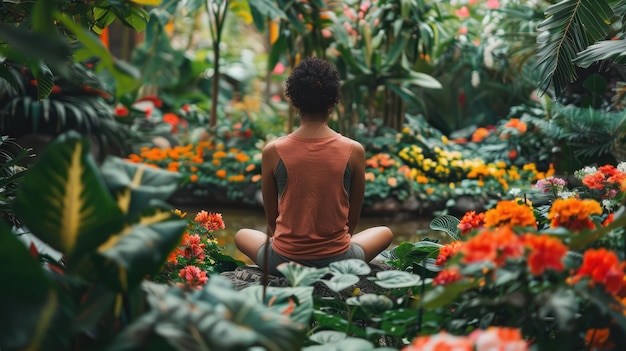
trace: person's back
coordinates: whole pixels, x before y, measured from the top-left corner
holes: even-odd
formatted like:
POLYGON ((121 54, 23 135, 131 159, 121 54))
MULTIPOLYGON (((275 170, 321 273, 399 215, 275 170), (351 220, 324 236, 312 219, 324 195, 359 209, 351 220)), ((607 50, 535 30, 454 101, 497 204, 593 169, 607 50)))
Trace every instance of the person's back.
POLYGON ((327 126, 328 117, 339 101, 340 89, 340 79, 338 71, 327 62, 316 58, 305 58, 294 70, 287 79, 285 93, 300 116, 300 127, 287 136, 269 143, 264 147, 262 157, 262 191, 265 212, 268 224, 268 234, 252 229, 240 229, 235 237, 235 245, 263 269, 274 275, 280 274, 276 267, 282 263, 293 261, 307 266, 322 267, 333 262, 352 258, 370 261, 390 244, 393 236, 389 228, 384 226, 372 227, 355 234, 363 201, 365 184, 365 152, 363 146, 357 142, 340 135, 327 126))
POLYGON ((312 259, 337 255, 346 251, 350 244, 350 236, 348 230, 350 171, 348 163, 352 150, 352 141, 338 134, 329 137, 319 138, 303 138, 292 135, 277 140, 276 148, 284 169, 284 175, 277 171, 276 177, 279 184, 284 176, 286 182, 284 188, 279 190, 278 210, 279 214, 276 220, 276 227, 273 239, 273 248, 280 254, 288 257, 312 259))

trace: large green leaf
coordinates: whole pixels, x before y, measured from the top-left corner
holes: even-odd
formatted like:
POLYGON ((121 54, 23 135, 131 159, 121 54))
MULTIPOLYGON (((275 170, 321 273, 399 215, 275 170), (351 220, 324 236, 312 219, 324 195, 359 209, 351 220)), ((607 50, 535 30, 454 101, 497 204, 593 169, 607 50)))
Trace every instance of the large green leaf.
POLYGON ((544 92, 552 85, 557 95, 563 91, 568 83, 573 81, 577 77, 573 61, 579 53, 586 49, 591 44, 606 37, 614 12, 605 0, 564 0, 551 6, 545 11, 546 19, 539 24, 537 29, 540 33, 537 38, 538 47, 537 53, 541 79, 539 86, 544 92))
POLYGON ((332 272, 359 275, 366 275, 371 272, 371 268, 368 263, 362 260, 356 259, 348 259, 339 261, 329 264, 329 267, 332 272))
POLYGON ((233 289, 229 281, 220 276, 211 276, 204 289, 185 294, 179 288, 161 286, 150 288, 156 284, 143 284, 147 289, 151 312, 133 324, 110 345, 109 350, 134 350, 143 348, 155 334, 163 338, 178 350, 218 350, 222 351, 251 350, 255 345, 269 351, 300 350, 303 339, 303 332, 291 319, 284 315, 278 314, 249 296, 233 289))
POLYGON ((187 225, 187 221, 181 219, 170 211, 154 207, 147 210, 140 216, 137 224, 128 226, 118 233, 110 237, 108 241, 98 247, 98 255, 94 259, 98 267, 103 273, 103 278, 108 284, 121 291, 126 291, 137 284, 145 277, 156 272, 163 265, 168 255, 176 246, 179 242, 187 225))
POLYGON ((242 289, 241 293, 258 302, 267 306, 272 310, 280 314, 288 315, 293 322, 298 324, 303 330, 308 326, 311 320, 313 308, 313 287, 293 287, 289 288, 267 287, 265 301, 262 300, 263 292, 263 286, 259 285, 254 285, 242 289))
POLYGON ((69 264, 93 250, 108 239, 111 234, 121 229, 123 216, 105 185, 89 152, 89 142, 75 132, 68 132, 50 143, 44 152, 29 170, 17 195, 15 206, 15 213, 35 235, 66 255, 69 264))
POLYGON ((45 333, 52 324, 59 302, 58 294, 52 282, 47 276, 38 260, 31 256, 23 242, 19 241, 4 223, 0 223, 0 274, 8 283, 0 291, 0 324, 2 328, 0 335, 0 348, 4 350, 31 349, 35 350, 41 348, 45 337, 45 333))
POLYGON ((156 200, 166 201, 178 187, 181 175, 178 173, 147 167, 140 164, 127 162, 120 158, 111 156, 106 158, 100 169, 106 184, 109 188, 116 196, 120 208, 130 218, 134 217, 156 200))
POLYGON ((394 305, 392 300, 386 296, 382 295, 373 294, 365 294, 355 297, 351 297, 346 300, 346 304, 355 306, 359 306, 370 316, 381 315, 385 312, 393 308, 394 305))
POLYGON ((304 266, 297 263, 291 262, 281 264, 277 267, 278 271, 282 273, 288 280, 293 287, 302 286, 309 286, 313 284, 330 272, 330 268, 317 268, 304 266))
POLYGON ((459 235, 460 231, 458 228, 458 224, 461 222, 456 217, 449 215, 442 215, 433 219, 430 223, 430 228, 434 230, 439 230, 443 231, 449 235, 455 240, 461 240, 459 235))
POLYGON ((387 271, 382 271, 377 273, 375 278, 370 276, 368 279, 372 280, 374 283, 384 288, 390 289, 399 288, 404 288, 416 286, 420 284, 421 280, 420 276, 403 271, 391 270, 387 271))
POLYGON ((100 59, 103 66, 115 77, 117 85, 116 88, 116 95, 119 96, 134 91, 138 84, 139 73, 136 71, 121 70, 116 64, 116 60, 104 46, 97 36, 73 21, 70 17, 63 13, 55 13, 56 19, 73 32, 76 37, 92 54, 100 59))
POLYGON ((582 66, 583 67, 587 67, 596 62, 604 60, 610 60, 622 64, 626 63, 626 42, 625 38, 620 40, 610 40, 600 41, 588 47, 577 55, 573 62, 582 66))
POLYGON ((320 281, 329 287, 332 291, 338 292, 358 283, 360 279, 359 277, 353 274, 349 274, 335 273, 330 280, 321 279, 320 281))

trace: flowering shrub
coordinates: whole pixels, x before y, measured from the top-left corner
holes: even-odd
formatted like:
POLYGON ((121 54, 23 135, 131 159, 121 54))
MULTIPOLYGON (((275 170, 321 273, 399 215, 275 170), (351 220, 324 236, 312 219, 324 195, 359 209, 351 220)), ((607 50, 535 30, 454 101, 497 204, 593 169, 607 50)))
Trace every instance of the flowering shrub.
POLYGON ((208 191, 207 185, 212 185, 227 190, 229 199, 255 202, 254 193, 250 194, 245 192, 246 187, 251 184, 255 187, 260 187, 260 152, 247 152, 234 148, 226 149, 223 144, 215 144, 209 141, 201 141, 197 143, 164 149, 158 148, 142 148, 138 154, 132 154, 127 157, 130 162, 143 163, 153 167, 181 173, 183 176, 181 188, 190 190, 198 195, 207 195, 202 193, 208 191))
MULTIPOLYGON (((207 274, 231 270, 243 263, 221 253, 222 248, 218 244, 213 232, 226 228, 220 213, 210 213, 203 210, 198 212, 193 220, 187 218, 188 223, 187 230, 184 234, 180 243, 170 254, 162 270, 152 279, 159 282, 172 283, 187 289, 200 289, 208 280, 207 274)), ((173 212, 182 218, 186 218, 187 213, 182 213, 179 209, 173 212)))
POLYGON ((484 330, 480 329, 474 331, 467 336, 454 336, 444 331, 437 334, 418 337, 413 339, 412 344, 404 348, 400 351, 450 350, 461 351, 490 351, 494 350, 523 351, 528 350, 527 342, 523 339, 520 330, 515 328, 497 327, 491 327, 484 330))
MULTIPOLYGON (((435 262, 441 269, 434 278, 430 289, 420 300, 421 307, 437 311, 438 325, 447 332, 428 337, 417 338, 406 350, 426 350, 432 342, 458 346, 454 349, 480 350, 478 344, 470 336, 454 336, 450 334, 464 335, 472 330, 482 334, 491 327, 512 328, 520 335, 513 339, 524 342, 519 344, 520 350, 526 350, 526 342, 542 349, 557 340, 568 350, 591 349, 600 345, 623 345, 626 332, 626 263, 612 247, 599 247, 600 241, 592 240, 621 228, 626 222, 626 218, 621 218, 605 227, 598 219, 602 213, 600 203, 593 199, 557 199, 548 206, 547 221, 542 222, 535 216, 542 214, 533 209, 528 200, 503 200, 482 215, 475 212, 467 212, 456 226, 462 239, 439 247, 435 262)), ((546 187, 561 187, 560 182, 546 181, 546 187)))

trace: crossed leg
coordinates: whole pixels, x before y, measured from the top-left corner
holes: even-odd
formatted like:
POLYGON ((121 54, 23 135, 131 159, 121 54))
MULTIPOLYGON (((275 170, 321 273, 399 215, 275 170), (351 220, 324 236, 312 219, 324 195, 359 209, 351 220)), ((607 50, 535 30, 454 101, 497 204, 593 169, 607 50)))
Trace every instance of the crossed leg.
MULTIPOLYGON (((355 243, 362 247, 365 254, 365 261, 369 262, 389 246, 393 239, 393 235, 390 229, 385 226, 374 227, 368 228, 352 236, 351 243, 355 243)), ((235 243, 238 249, 252 260, 256 264, 258 264, 257 259, 258 250, 264 245, 267 239, 267 235, 258 230, 244 228, 239 230, 236 234, 234 238, 235 243)))

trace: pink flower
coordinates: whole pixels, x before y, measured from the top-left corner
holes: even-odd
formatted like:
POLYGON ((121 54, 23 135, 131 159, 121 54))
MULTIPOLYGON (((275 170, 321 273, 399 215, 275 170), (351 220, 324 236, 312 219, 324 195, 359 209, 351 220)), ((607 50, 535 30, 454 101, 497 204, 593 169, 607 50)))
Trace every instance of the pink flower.
POLYGON ((458 33, 460 35, 464 35, 468 33, 468 31, 467 27, 463 26, 459 28, 458 33))
POLYGON ((470 16, 470 12, 466 5, 465 7, 464 5, 461 9, 455 11, 456 15, 460 18, 466 18, 470 16))
POLYGON ((528 346, 526 342, 522 337, 520 330, 515 328, 501 327, 490 327, 485 330, 475 330, 467 337, 473 342, 476 351, 506 350, 509 351, 528 351, 528 346))
POLYGON ((272 73, 278 75, 283 74, 285 71, 285 67, 283 63, 279 62, 278 62, 274 68, 272 73))
POLYGON ((500 5, 499 0, 487 0, 487 8, 492 10, 497 9, 501 6, 500 5))

